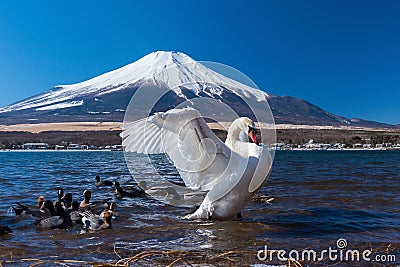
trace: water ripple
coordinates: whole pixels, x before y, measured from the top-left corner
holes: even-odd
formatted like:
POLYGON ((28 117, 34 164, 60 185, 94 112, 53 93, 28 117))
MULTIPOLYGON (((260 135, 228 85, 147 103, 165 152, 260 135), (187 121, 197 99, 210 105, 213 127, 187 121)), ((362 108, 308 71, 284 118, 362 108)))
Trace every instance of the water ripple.
MULTIPOLYGON (((400 182, 400 152, 392 151, 318 152, 277 152, 271 176, 259 193, 275 198, 272 205, 251 203, 243 210, 243 221, 209 222, 187 222, 179 218, 190 210, 166 205, 148 197, 117 200, 117 216, 112 230, 95 233, 81 233, 81 228, 77 226, 69 230, 37 231, 33 225, 34 218, 17 218, 9 209, 18 202, 34 205, 39 194, 51 199, 56 199, 58 186, 64 187, 65 192, 71 192, 77 200, 81 201, 83 189, 92 190, 93 199, 115 198, 113 188, 97 188, 94 184, 94 176, 98 174, 105 179, 119 181, 124 185, 135 183, 128 170, 122 152, 98 152, 0 153, 0 193, 2 197, 0 204, 0 223, 9 225, 14 230, 14 234, 0 237, 0 257, 12 254, 16 257, 49 257, 53 256, 83 260, 95 260, 110 261, 115 260, 114 247, 123 255, 130 255, 145 249, 165 250, 170 249, 179 249, 199 251, 224 251, 236 249, 255 250, 267 243, 280 248, 291 249, 300 244, 304 247, 325 247, 343 236, 355 244, 367 243, 372 244, 384 242, 399 244, 400 210, 399 186, 400 182)), ((169 164, 165 156, 157 155, 151 158, 159 174, 174 182, 182 182, 175 168, 169 164)), ((141 177, 153 175, 148 166, 144 166, 145 157, 137 154, 134 176, 141 177)))

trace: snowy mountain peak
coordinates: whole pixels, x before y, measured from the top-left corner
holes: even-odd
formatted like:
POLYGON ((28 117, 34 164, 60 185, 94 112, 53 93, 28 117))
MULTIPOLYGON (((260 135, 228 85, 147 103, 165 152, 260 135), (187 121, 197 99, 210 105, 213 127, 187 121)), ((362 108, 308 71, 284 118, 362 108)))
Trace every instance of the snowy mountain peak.
POLYGON ((29 109, 44 110, 53 110, 62 108, 75 107, 83 104, 82 98, 89 96, 96 97, 122 90, 140 82, 150 81, 156 84, 162 84, 166 85, 180 97, 184 97, 182 92, 180 86, 184 85, 186 89, 193 91, 193 93, 198 95, 205 90, 204 84, 210 84, 216 87, 220 87, 214 90, 207 89, 206 93, 212 97, 220 95, 221 86, 228 88, 233 93, 241 97, 253 98, 259 101, 265 100, 268 94, 228 78, 210 69, 181 52, 161 51, 155 51, 132 63, 120 68, 106 73, 83 82, 69 85, 58 85, 53 89, 36 96, 0 109, 0 113, 29 109))
POLYGON ((135 62, 136 63, 140 62, 142 64, 146 64, 146 63, 160 66, 169 66, 175 64, 185 64, 194 63, 195 61, 187 55, 181 52, 167 51, 156 51, 147 55, 135 62))
POLYGON ((151 79, 158 73, 168 68, 174 67, 176 65, 189 64, 193 64, 196 62, 184 53, 176 52, 156 51, 158 52, 153 52, 134 62, 118 69, 106 73, 96 77, 80 83, 69 85, 58 85, 57 88, 66 88, 74 90, 89 89, 88 87, 97 89, 131 84, 143 79, 151 79))

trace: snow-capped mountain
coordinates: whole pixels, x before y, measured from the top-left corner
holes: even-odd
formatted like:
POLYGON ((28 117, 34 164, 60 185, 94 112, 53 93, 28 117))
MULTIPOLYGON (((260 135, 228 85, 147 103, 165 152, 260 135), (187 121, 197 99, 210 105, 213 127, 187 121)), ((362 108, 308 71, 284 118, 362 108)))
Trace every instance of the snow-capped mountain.
POLYGON ((261 101, 268 100, 276 120, 279 123, 307 124, 312 125, 347 125, 364 126, 370 122, 360 120, 356 122, 327 112, 303 100, 291 97, 282 97, 270 95, 265 92, 248 86, 224 76, 214 71, 183 53, 158 51, 151 53, 128 65, 80 83, 69 85, 59 85, 43 93, 5 107, 0 109, 0 124, 35 123, 43 122, 110 121, 122 121, 128 104, 135 91, 145 83, 172 89, 165 100, 161 101, 160 111, 169 109, 185 101, 199 96, 213 98, 223 102, 237 111, 242 115, 248 115, 242 99, 250 99, 254 101, 261 101))
POLYGON ((264 99, 269 96, 264 92, 254 89, 224 76, 202 65, 183 53, 158 51, 147 55, 135 62, 118 69, 80 83, 69 85, 58 85, 53 89, 46 92, 0 109, 0 113, 32 109, 39 111, 48 110, 55 110, 80 106, 84 104, 84 99, 90 96, 95 100, 105 95, 126 89, 140 82, 149 81, 156 83, 154 84, 162 83, 170 88, 180 97, 185 97, 179 85, 185 85, 185 88, 197 95, 206 92, 210 97, 221 94, 221 90, 207 91, 203 84, 197 83, 193 83, 193 81, 200 81, 229 88, 234 93, 242 97, 253 97, 259 99, 264 99), (168 72, 162 71, 169 68, 168 72))

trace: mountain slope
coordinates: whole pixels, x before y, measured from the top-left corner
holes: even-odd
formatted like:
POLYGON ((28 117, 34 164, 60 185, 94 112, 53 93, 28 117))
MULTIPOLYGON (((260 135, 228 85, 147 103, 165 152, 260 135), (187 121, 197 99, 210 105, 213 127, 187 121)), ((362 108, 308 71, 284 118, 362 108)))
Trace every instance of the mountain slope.
POLYGON ((385 128, 397 128, 393 125, 359 119, 351 119, 336 115, 326 111, 315 105, 304 100, 298 98, 287 96, 272 96, 268 98, 268 102, 273 113, 275 121, 280 124, 290 124, 313 125, 349 126, 360 127, 385 128))
POLYGON ((222 102, 233 108, 241 115, 249 115, 243 99, 251 99, 255 101, 268 100, 277 123, 305 124, 314 125, 342 125, 388 127, 387 125, 360 120, 354 121, 327 112, 303 100, 291 97, 274 96, 250 87, 226 77, 210 69, 182 53, 158 51, 150 54, 128 65, 80 83, 69 85, 59 85, 48 91, 0 109, 0 124, 89 121, 122 121, 128 104, 132 96, 138 88, 144 84, 150 84, 171 89, 170 93, 166 95, 159 107, 160 110, 167 110, 185 101, 199 96, 212 98, 222 102))

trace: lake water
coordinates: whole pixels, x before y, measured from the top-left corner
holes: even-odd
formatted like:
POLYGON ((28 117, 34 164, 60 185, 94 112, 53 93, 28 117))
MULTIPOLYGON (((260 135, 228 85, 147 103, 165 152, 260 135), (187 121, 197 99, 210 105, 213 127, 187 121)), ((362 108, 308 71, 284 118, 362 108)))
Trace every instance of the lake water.
MULTIPOLYGON (((400 151, 302 151, 277 152, 270 178, 259 193, 275 198, 271 205, 264 203, 251 203, 243 210, 243 219, 239 221, 184 221, 179 216, 189 213, 188 209, 170 206, 149 197, 117 200, 118 217, 113 221, 113 229, 92 233, 82 233, 79 226, 66 230, 39 231, 33 226, 34 219, 27 217, 17 217, 9 211, 16 201, 34 206, 39 195, 43 195, 48 199, 56 199, 58 185, 81 201, 83 189, 91 189, 94 201, 114 196, 113 188, 95 188, 93 176, 100 174, 103 179, 118 180, 122 185, 135 184, 126 166, 123 152, 6 152, 0 153, 0 224, 6 224, 15 231, 11 234, 0 236, 0 263, 13 262, 8 266, 28 266, 21 260, 28 258, 47 259, 71 259, 92 262, 116 262, 121 257, 130 257, 140 252, 150 250, 163 251, 174 250, 191 251, 210 256, 233 250, 242 250, 243 263, 237 257, 234 265, 254 263, 270 263, 256 259, 254 253, 266 246, 270 249, 298 250, 311 249, 318 251, 330 247, 337 248, 337 239, 344 238, 347 242, 347 248, 361 250, 372 249, 373 254, 395 255, 397 265, 400 259, 400 151)), ((137 155, 137 176, 145 175, 145 168, 141 165, 145 156, 137 155)), ((176 176, 169 166, 165 166, 169 171, 169 176, 176 176)), ((155 264, 139 260, 138 265, 155 264)), ((394 262, 381 265, 375 262, 376 266, 392 266, 394 262)), ((363 266, 362 262, 348 265, 363 266)), ((330 265, 326 257, 324 265, 330 265)), ((303 263, 315 266, 315 262, 303 263)))

